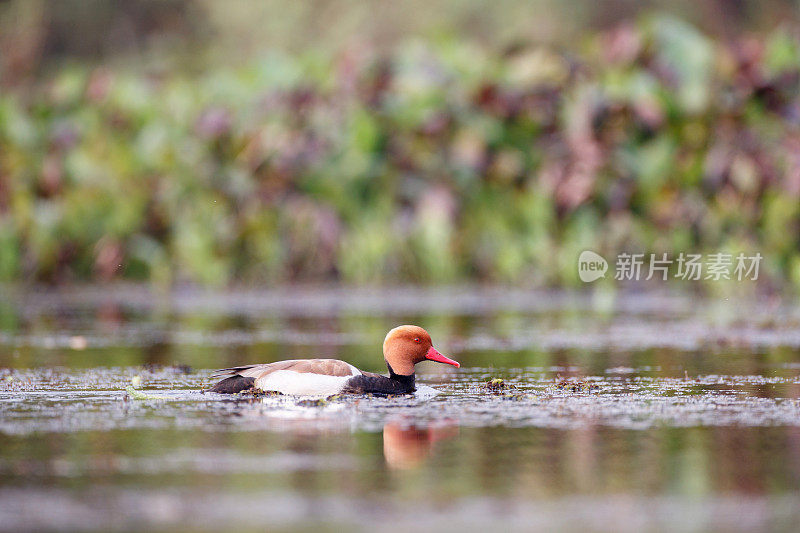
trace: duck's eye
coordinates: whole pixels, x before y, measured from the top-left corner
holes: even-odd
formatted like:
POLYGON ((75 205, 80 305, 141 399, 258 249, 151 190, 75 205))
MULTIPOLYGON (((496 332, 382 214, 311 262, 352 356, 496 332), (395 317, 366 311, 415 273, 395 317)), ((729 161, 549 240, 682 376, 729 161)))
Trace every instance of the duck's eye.
POLYGON ((421 339, 418 337, 416 337, 413 339, 415 343, 421 343, 421 339))

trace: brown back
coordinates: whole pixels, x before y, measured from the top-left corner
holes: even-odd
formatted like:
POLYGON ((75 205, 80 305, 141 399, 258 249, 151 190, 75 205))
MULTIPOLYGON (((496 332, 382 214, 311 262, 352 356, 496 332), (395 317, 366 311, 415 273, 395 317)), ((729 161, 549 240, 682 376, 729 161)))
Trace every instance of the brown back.
POLYGON ((305 359, 301 360, 287 360, 271 363, 246 366, 232 368, 219 371, 217 375, 221 376, 228 375, 228 376, 237 375, 245 377, 252 377, 259 379, 271 373, 282 370, 289 370, 300 373, 316 373, 326 375, 343 377, 352 375, 353 371, 351 366, 343 361, 332 359, 305 359))

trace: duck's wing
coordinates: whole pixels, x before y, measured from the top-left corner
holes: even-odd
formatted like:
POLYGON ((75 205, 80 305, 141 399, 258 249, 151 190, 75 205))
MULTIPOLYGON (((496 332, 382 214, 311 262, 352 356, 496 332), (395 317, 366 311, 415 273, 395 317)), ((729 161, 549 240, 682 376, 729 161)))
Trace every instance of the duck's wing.
POLYGON ((260 379, 276 371, 287 370, 302 373, 313 373, 339 377, 360 375, 361 371, 352 365, 340 360, 330 359, 303 359, 299 360, 287 360, 264 364, 249 365, 218 370, 213 373, 212 377, 216 378, 238 376, 260 379))
POLYGON ((228 377, 236 375, 240 372, 248 370, 253 368, 257 366, 264 366, 262 365, 247 365, 243 366, 227 368, 214 370, 211 374, 212 379, 213 378, 228 377))

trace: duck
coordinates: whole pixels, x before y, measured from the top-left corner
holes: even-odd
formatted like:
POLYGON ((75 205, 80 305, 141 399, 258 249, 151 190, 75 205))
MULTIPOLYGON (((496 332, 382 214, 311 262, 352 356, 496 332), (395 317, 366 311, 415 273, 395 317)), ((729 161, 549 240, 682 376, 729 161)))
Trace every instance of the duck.
POLYGON ((231 394, 245 391, 260 392, 275 392, 288 395, 327 397, 340 394, 369 394, 388 395, 407 394, 415 392, 415 365, 426 360, 460 367, 460 363, 443 355, 434 348, 429 333, 421 327, 413 325, 401 325, 389 331, 383 342, 383 356, 389 372, 388 376, 363 371, 344 361, 333 359, 297 359, 227 368, 216 371, 212 376, 221 380, 207 391, 216 393, 231 394))

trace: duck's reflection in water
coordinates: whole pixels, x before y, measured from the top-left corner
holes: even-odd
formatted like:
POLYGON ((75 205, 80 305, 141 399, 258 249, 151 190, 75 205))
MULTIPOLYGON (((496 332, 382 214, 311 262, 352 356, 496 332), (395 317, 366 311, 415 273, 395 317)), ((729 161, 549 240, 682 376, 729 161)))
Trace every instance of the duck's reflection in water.
MULTIPOLYGON (((276 435, 284 435, 279 440, 285 439, 283 445, 294 452, 309 454, 323 453, 326 444, 347 448, 352 430, 352 418, 344 416, 332 416, 340 414, 339 410, 332 410, 325 415, 312 409, 302 410, 273 408, 265 411, 258 409, 237 409, 233 411, 240 419, 236 423, 246 425, 251 429, 260 429, 276 435)), ((440 441, 451 439, 460 435, 457 420, 443 419, 433 421, 417 419, 405 416, 395 416, 385 421, 382 429, 383 453, 386 464, 390 469, 412 469, 425 463, 440 441)))
POLYGON ((404 420, 396 420, 385 423, 383 431, 383 446, 384 455, 387 465, 393 469, 411 469, 422 465, 431 454, 438 441, 449 439, 458 435, 459 429, 455 422, 441 421, 435 425, 419 426, 404 420))

